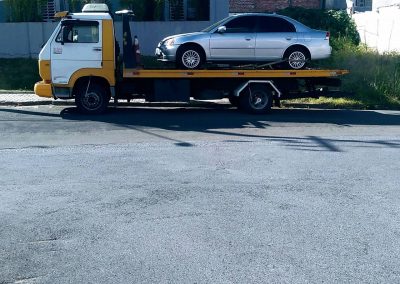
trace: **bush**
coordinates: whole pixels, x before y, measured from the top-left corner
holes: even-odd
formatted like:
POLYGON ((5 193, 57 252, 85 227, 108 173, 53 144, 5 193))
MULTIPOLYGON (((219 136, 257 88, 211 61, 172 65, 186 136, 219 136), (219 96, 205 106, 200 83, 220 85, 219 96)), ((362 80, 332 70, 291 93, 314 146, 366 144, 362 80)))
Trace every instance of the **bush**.
POLYGON ((312 28, 316 29, 329 31, 331 34, 331 45, 336 51, 342 47, 343 42, 348 42, 355 45, 360 45, 360 37, 355 23, 347 13, 346 11, 336 10, 307 9, 299 7, 287 8, 280 11, 277 13, 288 16, 312 28))
POLYGON ((346 69, 350 71, 350 74, 342 77, 342 90, 353 94, 350 98, 365 108, 400 108, 400 55, 395 53, 379 54, 363 45, 360 45, 360 38, 355 23, 345 11, 341 11, 297 8, 289 8, 279 11, 279 14, 288 16, 312 28, 317 29, 330 31, 331 35, 331 44, 333 48, 332 56, 328 59, 312 62, 312 66, 321 68, 332 69, 346 69))

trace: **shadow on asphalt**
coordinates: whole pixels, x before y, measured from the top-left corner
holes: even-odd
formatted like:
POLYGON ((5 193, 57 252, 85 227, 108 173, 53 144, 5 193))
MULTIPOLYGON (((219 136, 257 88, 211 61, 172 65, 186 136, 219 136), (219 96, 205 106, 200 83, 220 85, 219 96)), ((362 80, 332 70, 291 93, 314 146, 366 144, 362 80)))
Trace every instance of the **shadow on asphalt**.
POLYGON ((60 114, 63 119, 72 120, 85 120, 96 121, 121 125, 129 125, 162 128, 172 130, 179 130, 184 131, 189 130, 229 128, 238 128, 250 125, 254 127, 264 128, 270 126, 270 123, 282 122, 285 123, 318 123, 331 124, 343 126, 360 125, 380 125, 391 126, 400 125, 400 114, 390 114, 377 111, 341 110, 296 109, 273 109, 270 114, 262 115, 253 115, 240 112, 236 109, 222 105, 212 105, 211 107, 205 108, 182 107, 178 108, 153 108, 149 107, 119 108, 118 109, 110 108, 107 113, 100 115, 85 115, 78 113, 77 108, 66 108, 60 114))
POLYGON ((61 118, 65 121, 88 122, 96 122, 114 127, 120 127, 134 130, 163 139, 172 141, 176 146, 187 147, 193 146, 191 143, 173 139, 150 129, 154 128, 175 131, 192 131, 225 136, 229 139, 236 137, 241 139, 235 140, 226 140, 226 142, 245 142, 252 139, 264 139, 278 142, 292 149, 306 151, 319 151, 342 152, 338 145, 352 145, 357 142, 358 147, 379 147, 400 148, 400 140, 391 141, 379 140, 364 141, 340 139, 328 139, 317 136, 293 137, 289 136, 285 137, 258 135, 240 133, 234 129, 247 128, 266 129, 273 123, 291 123, 306 124, 321 123, 349 127, 353 125, 378 126, 395 126, 400 125, 400 114, 394 113, 386 113, 378 111, 338 110, 296 109, 274 109, 268 115, 253 115, 239 112, 235 109, 226 105, 211 104, 206 107, 195 107, 187 106, 167 108, 140 107, 133 107, 109 108, 108 112, 101 115, 84 115, 79 113, 75 107, 65 108, 58 114, 31 110, 9 109, 0 109, 0 112, 11 112, 35 116, 61 118))

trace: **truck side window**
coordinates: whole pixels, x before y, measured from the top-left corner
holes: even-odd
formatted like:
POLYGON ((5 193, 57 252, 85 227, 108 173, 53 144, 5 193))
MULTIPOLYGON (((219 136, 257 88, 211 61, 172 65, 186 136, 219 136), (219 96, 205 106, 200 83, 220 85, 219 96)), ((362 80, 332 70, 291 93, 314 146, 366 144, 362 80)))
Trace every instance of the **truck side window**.
POLYGON ((99 43, 99 25, 97 21, 84 21, 86 22, 81 21, 77 22, 70 21, 63 23, 62 27, 56 38, 56 42, 62 42, 63 36, 63 29, 67 36, 64 40, 64 42, 71 43, 99 43))

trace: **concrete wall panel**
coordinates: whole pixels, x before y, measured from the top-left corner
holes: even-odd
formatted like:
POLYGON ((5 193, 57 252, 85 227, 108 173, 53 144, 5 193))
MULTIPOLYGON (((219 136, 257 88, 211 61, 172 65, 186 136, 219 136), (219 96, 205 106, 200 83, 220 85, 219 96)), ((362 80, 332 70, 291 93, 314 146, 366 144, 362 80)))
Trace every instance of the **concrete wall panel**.
MULTIPOLYGON (((0 23, 0 58, 15 58, 22 57, 26 58, 31 57, 36 58, 40 51, 42 44, 46 42, 56 27, 57 23, 0 23)), ((158 42, 166 36, 175 34, 198 31, 214 23, 210 22, 136 22, 131 24, 132 35, 137 35, 140 41, 141 51, 143 55, 153 55, 158 42)), ((122 22, 116 22, 116 29, 117 39, 120 41, 122 37, 122 22)))

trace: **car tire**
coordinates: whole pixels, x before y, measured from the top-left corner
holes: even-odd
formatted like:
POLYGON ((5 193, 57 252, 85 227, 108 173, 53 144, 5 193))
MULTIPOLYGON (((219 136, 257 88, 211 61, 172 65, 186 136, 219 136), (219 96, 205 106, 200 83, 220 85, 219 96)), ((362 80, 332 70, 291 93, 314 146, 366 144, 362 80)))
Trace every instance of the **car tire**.
POLYGON ((303 69, 306 67, 307 63, 310 59, 310 57, 307 51, 303 48, 294 48, 290 49, 286 52, 284 57, 286 68, 290 69, 299 70, 303 69))
POLYGON ((257 84, 253 84, 248 86, 239 97, 240 109, 253 114, 263 114, 267 113, 271 110, 273 102, 273 94, 266 86, 257 84))
POLYGON ((201 69, 205 61, 205 58, 204 53, 200 47, 194 46, 184 46, 178 51, 177 58, 177 66, 178 68, 187 69, 201 69))
POLYGON ((107 108, 110 100, 110 96, 104 84, 101 84, 97 82, 93 82, 87 81, 87 82, 80 84, 77 88, 75 95, 75 102, 79 112, 86 114, 100 114, 104 112, 107 108))

